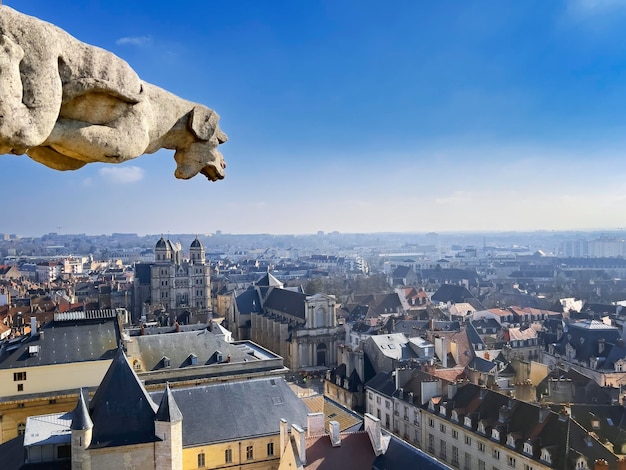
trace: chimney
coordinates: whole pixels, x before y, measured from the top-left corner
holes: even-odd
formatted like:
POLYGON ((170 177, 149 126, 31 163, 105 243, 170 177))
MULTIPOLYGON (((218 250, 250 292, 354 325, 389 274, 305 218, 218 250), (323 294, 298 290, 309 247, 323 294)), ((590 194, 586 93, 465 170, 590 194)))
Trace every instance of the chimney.
POLYGON ((594 470, 608 470, 609 466, 607 461, 603 459, 599 459, 594 462, 594 470))
POLYGON ((441 356, 442 364, 442 368, 448 368, 447 359, 448 350, 446 338, 444 337, 440 337, 441 343, 441 351, 442 358, 441 356))
POLYGON ((37 333, 37 321, 36 317, 32 316, 31 318, 30 316, 31 332, 31 337, 34 337, 37 333))
POLYGON ((364 418, 365 429, 369 435, 370 439, 375 455, 378 456, 383 453, 382 442, 382 432, 380 420, 369 413, 365 413, 364 418))
POLYGON ((281 456, 284 451, 288 441, 289 437, 288 432, 289 434, 289 426, 287 422, 284 418, 280 418, 280 449, 279 456, 280 454, 281 456))
POLYGON ((398 398, 401 400, 405 399, 404 398, 404 392, 403 388, 399 388, 398 391, 398 398))
POLYGON ((455 382, 449 382, 447 386, 447 395, 448 399, 452 399, 456 394, 458 390, 458 384, 455 382))
POLYGON ((317 436, 325 434, 325 417, 323 412, 319 412, 315 413, 309 413, 307 416, 307 437, 317 436))
POLYGON ((332 446, 334 447, 338 447, 341 445, 340 430, 339 423, 336 421, 330 421, 329 424, 329 432, 332 446))
POLYGON ((292 428, 292 436, 295 442, 296 447, 298 452, 298 456, 302 464, 306 466, 306 453, 305 434, 301 427, 293 423, 292 428))

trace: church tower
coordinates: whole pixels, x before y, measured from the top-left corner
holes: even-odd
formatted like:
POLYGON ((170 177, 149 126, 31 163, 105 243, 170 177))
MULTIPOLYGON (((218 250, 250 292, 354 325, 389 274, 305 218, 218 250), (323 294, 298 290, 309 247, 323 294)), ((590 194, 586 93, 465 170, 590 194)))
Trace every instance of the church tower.
POLYGON ((190 247, 190 260, 192 264, 205 264, 205 250, 203 245, 200 241, 196 236, 190 247))

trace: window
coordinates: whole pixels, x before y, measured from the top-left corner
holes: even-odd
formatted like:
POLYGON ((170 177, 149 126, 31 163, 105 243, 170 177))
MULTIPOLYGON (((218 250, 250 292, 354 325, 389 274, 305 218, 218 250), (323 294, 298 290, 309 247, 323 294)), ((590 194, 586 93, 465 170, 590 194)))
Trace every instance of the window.
POLYGON ((500 458, 500 451, 497 449, 493 449, 492 456, 494 459, 499 460, 500 458))
POLYGON ((466 452, 464 455, 464 468, 469 470, 473 469, 471 460, 472 460, 471 454, 466 452))
POLYGON ((390 409, 390 402, 387 400, 385 400, 385 407, 386 409, 390 409))
POLYGON ((478 450, 483 453, 485 452, 485 444, 482 442, 478 442, 478 450))
POLYGON ((253 446, 247 446, 246 449, 246 458, 247 460, 251 460, 254 458, 253 455, 253 446))
POLYGON ((14 375, 14 381, 25 381, 27 377, 26 375, 26 371, 22 371, 24 372, 15 372, 14 375))
POLYGON ((201 468, 205 467, 205 455, 204 453, 200 453, 197 457, 198 465, 199 468, 201 468))
POLYGON ((484 461, 479 459, 478 462, 478 470, 485 470, 485 463, 484 461))
POLYGON ((225 463, 232 463, 232 449, 226 449, 225 452, 225 463))
POLYGON ((455 446, 453 446, 452 449, 452 457, 451 461, 452 465, 457 466, 458 466, 459 462, 458 457, 459 459, 458 448, 455 446))
POLYGON ((452 436, 454 439, 458 439, 458 431, 455 429, 453 429, 452 432, 452 436))
POLYGON ((24 435, 25 433, 26 425, 24 422, 20 422, 19 424, 18 422, 17 429, 18 435, 24 435))
POLYGON ((273 456, 274 454, 274 444, 275 443, 271 442, 267 444, 267 455, 269 456, 273 456))
POLYGON ((445 434, 446 432, 446 425, 444 424, 440 424, 440 432, 441 432, 445 434))
POLYGON ((17 384, 17 390, 18 392, 22 392, 23 390, 23 385, 24 384, 21 383, 17 384))
POLYGON ((69 459, 71 456, 71 446, 69 445, 61 445, 57 447, 57 459, 69 459))
POLYGON ((516 463, 516 461, 515 457, 511 456, 508 456, 507 461, 508 465, 511 467, 515 467, 516 463))
POLYGON ((466 445, 471 446, 472 442, 471 436, 467 435, 465 435, 465 443, 466 445))
POLYGON ((430 428, 434 427, 434 420, 431 418, 429 418, 429 427, 432 427, 430 428))
POLYGON ((447 450, 446 441, 442 439, 440 441, 440 459, 441 457, 444 461, 447 460, 447 450))
POLYGON ((434 437, 433 435, 429 433, 428 436, 428 452, 433 453, 434 453, 434 437))
POLYGON ((379 404, 381 403, 381 398, 382 397, 378 396, 376 398, 376 403, 379 404))
POLYGON ((533 467, 527 464, 524 464, 524 470, 533 470, 533 467))

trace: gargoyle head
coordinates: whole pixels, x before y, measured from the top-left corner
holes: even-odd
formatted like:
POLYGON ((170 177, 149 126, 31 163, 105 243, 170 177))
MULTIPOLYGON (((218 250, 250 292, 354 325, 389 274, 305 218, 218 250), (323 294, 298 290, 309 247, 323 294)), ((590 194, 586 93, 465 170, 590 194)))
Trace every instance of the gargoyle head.
POLYGON ((224 170, 226 166, 222 155, 218 149, 219 145, 227 141, 227 135, 220 130, 218 122, 220 117, 215 112, 203 106, 196 106, 190 114, 188 124, 191 140, 189 144, 177 150, 174 156, 177 166, 175 173, 176 178, 183 179, 188 179, 200 173, 213 182, 224 178, 224 170))

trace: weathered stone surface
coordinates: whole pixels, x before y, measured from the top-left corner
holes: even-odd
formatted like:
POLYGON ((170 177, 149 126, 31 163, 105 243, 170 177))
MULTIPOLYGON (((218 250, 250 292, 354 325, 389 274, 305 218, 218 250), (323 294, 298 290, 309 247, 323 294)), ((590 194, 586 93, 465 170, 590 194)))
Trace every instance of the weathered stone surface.
POLYGON ((55 26, 0 4, 0 153, 25 154, 48 167, 58 170, 74 170, 92 162, 119 163, 163 148, 175 150, 176 178, 187 179, 201 173, 213 181, 224 178, 225 163, 217 147, 228 139, 218 126, 219 115, 205 106, 188 101, 158 87, 142 81, 126 62, 108 51, 81 42, 55 26))

